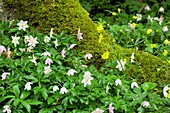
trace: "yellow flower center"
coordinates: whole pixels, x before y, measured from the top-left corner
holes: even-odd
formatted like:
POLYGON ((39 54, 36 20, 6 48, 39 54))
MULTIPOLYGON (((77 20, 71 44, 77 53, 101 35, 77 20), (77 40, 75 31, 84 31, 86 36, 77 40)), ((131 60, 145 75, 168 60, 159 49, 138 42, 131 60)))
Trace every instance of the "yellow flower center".
POLYGON ((102 59, 108 59, 109 57, 109 52, 107 51, 102 55, 102 59))
POLYGON ((104 29, 102 25, 99 25, 97 28, 97 32, 100 33, 104 31, 104 29))
POLYGON ((156 44, 150 44, 150 46, 152 49, 156 47, 156 44))

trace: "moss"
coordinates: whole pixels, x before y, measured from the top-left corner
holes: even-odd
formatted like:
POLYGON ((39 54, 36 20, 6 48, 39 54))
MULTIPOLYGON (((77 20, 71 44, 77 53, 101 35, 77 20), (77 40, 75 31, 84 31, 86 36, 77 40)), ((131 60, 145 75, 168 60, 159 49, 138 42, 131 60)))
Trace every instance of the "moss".
MULTIPOLYGON (((89 52, 93 54, 94 58, 93 60, 97 66, 101 66, 99 65, 105 61, 101 59, 101 55, 107 50, 108 50, 112 53, 111 55, 111 59, 115 59, 115 55, 114 57, 115 52, 121 54, 121 57, 125 57, 125 56, 129 58, 133 50, 129 49, 123 48, 115 43, 114 45, 110 44, 111 40, 110 36, 109 36, 104 32, 102 33, 104 37, 104 38, 100 44, 98 42, 99 35, 96 30, 97 26, 89 17, 87 12, 82 8, 78 1, 79 0, 4 0, 2 1, 6 4, 4 6, 8 9, 12 9, 13 13, 13 15, 17 18, 15 19, 25 20, 29 21, 30 24, 34 26, 38 29, 43 32, 49 32, 52 27, 56 33, 60 33, 62 31, 66 29, 72 34, 76 35, 79 28, 83 34, 83 38, 84 38, 81 42, 80 49, 83 52, 89 52)), ((138 51, 136 53, 136 60, 137 64, 135 65, 130 66, 132 67, 126 69, 127 72, 130 78, 131 77, 136 78, 136 76, 142 81, 156 81, 160 83, 163 82, 169 83, 167 82, 170 81, 170 77, 168 77, 170 73, 170 66, 163 61, 161 59, 147 53, 138 51), (158 73, 156 72, 156 68, 161 66, 165 66, 162 70, 162 72, 158 73)))

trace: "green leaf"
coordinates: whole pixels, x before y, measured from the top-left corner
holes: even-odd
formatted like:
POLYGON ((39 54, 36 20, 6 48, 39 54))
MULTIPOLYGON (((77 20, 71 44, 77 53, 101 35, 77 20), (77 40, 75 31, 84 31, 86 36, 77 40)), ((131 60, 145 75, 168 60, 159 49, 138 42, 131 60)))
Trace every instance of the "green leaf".
POLYGON ((143 88, 141 89, 146 90, 150 90, 154 89, 157 85, 158 84, 150 82, 146 82, 140 86, 143 88))
POLYGON ((30 113, 31 109, 31 107, 28 102, 24 101, 21 101, 22 105, 26 108, 29 113, 30 113))
POLYGON ((20 99, 14 99, 14 103, 13 103, 15 107, 20 103, 20 99))
POLYGON ((6 99, 9 98, 15 98, 15 96, 13 95, 8 95, 4 97, 1 98, 3 99, 0 99, 0 103, 6 99))
POLYGON ((43 96, 45 100, 47 100, 48 94, 47 95, 47 91, 44 87, 43 89, 41 89, 42 96, 43 96))
POLYGON ((13 33, 18 31, 18 28, 10 28, 8 33, 13 33))
POLYGON ((29 75, 30 76, 26 76, 24 77, 28 80, 32 80, 34 82, 38 82, 38 79, 33 76, 29 75))
POLYGON ((21 97, 19 98, 24 100, 26 98, 30 95, 30 92, 26 91, 23 91, 20 96, 21 97))
POLYGON ((55 100, 53 98, 48 98, 48 105, 49 105, 55 100))
POLYGON ((20 92, 19 86, 18 85, 14 85, 16 86, 13 86, 13 92, 17 98, 19 98, 20 92))
POLYGON ((43 103, 41 101, 35 100, 26 100, 26 103, 27 101, 29 105, 41 105, 43 103))

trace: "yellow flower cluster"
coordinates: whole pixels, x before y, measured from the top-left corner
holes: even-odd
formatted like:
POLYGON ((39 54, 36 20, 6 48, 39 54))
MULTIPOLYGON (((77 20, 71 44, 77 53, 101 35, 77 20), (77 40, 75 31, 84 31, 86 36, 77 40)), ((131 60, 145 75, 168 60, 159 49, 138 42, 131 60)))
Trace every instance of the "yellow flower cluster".
POLYGON ((168 53, 168 51, 166 50, 164 50, 163 54, 165 57, 168 53))
POLYGON ((166 39, 163 43, 166 45, 168 45, 170 42, 166 39))
POLYGON ((150 34, 152 31, 152 29, 148 29, 146 33, 146 34, 150 34))
POLYGON ((152 49, 156 47, 156 44, 150 44, 150 46, 152 49))
POLYGON ((107 50, 104 54, 103 52, 102 59, 108 59, 109 57, 109 52, 107 50))
POLYGON ((104 30, 103 26, 100 24, 97 28, 97 32, 100 33, 102 33, 104 30))
POLYGON ((103 38, 103 35, 101 34, 100 33, 98 42, 100 43, 103 38))

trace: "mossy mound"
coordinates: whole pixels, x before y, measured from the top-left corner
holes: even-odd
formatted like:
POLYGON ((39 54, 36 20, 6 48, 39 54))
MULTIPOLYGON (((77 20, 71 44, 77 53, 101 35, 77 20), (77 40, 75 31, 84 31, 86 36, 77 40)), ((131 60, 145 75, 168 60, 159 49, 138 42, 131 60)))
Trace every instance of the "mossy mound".
MULTIPOLYGON (((113 58, 114 58, 114 54, 115 51, 120 54, 122 55, 122 57, 126 56, 131 55, 133 51, 130 49, 123 48, 116 44, 114 45, 110 44, 111 40, 110 36, 109 36, 104 32, 102 33, 104 38, 100 44, 98 43, 99 35, 96 30, 97 26, 89 17, 87 12, 83 9, 78 1, 79 0, 3 0, 5 8, 8 9, 12 9, 13 15, 14 15, 16 19, 23 20, 27 20, 32 25, 42 32, 49 32, 51 28, 54 28, 54 32, 59 33, 64 30, 67 29, 71 34, 75 34, 76 35, 79 28, 83 34, 83 38, 84 38, 81 42, 80 46, 80 50, 84 52, 88 52, 93 54, 93 56, 95 64, 99 66, 104 60, 101 59, 101 55, 107 50, 111 52, 113 54, 109 55, 113 58)), ((147 53, 137 51, 136 54, 136 65, 132 65, 129 69, 126 69, 126 70, 130 77, 136 78, 136 75, 142 81, 155 81, 159 83, 164 82, 168 83, 170 81, 170 77, 168 77, 170 73, 170 66, 163 61, 161 59, 147 53), (155 69, 161 66, 165 66, 163 67, 161 72, 157 73, 155 69), (138 69, 135 69, 137 65, 138 69)))

